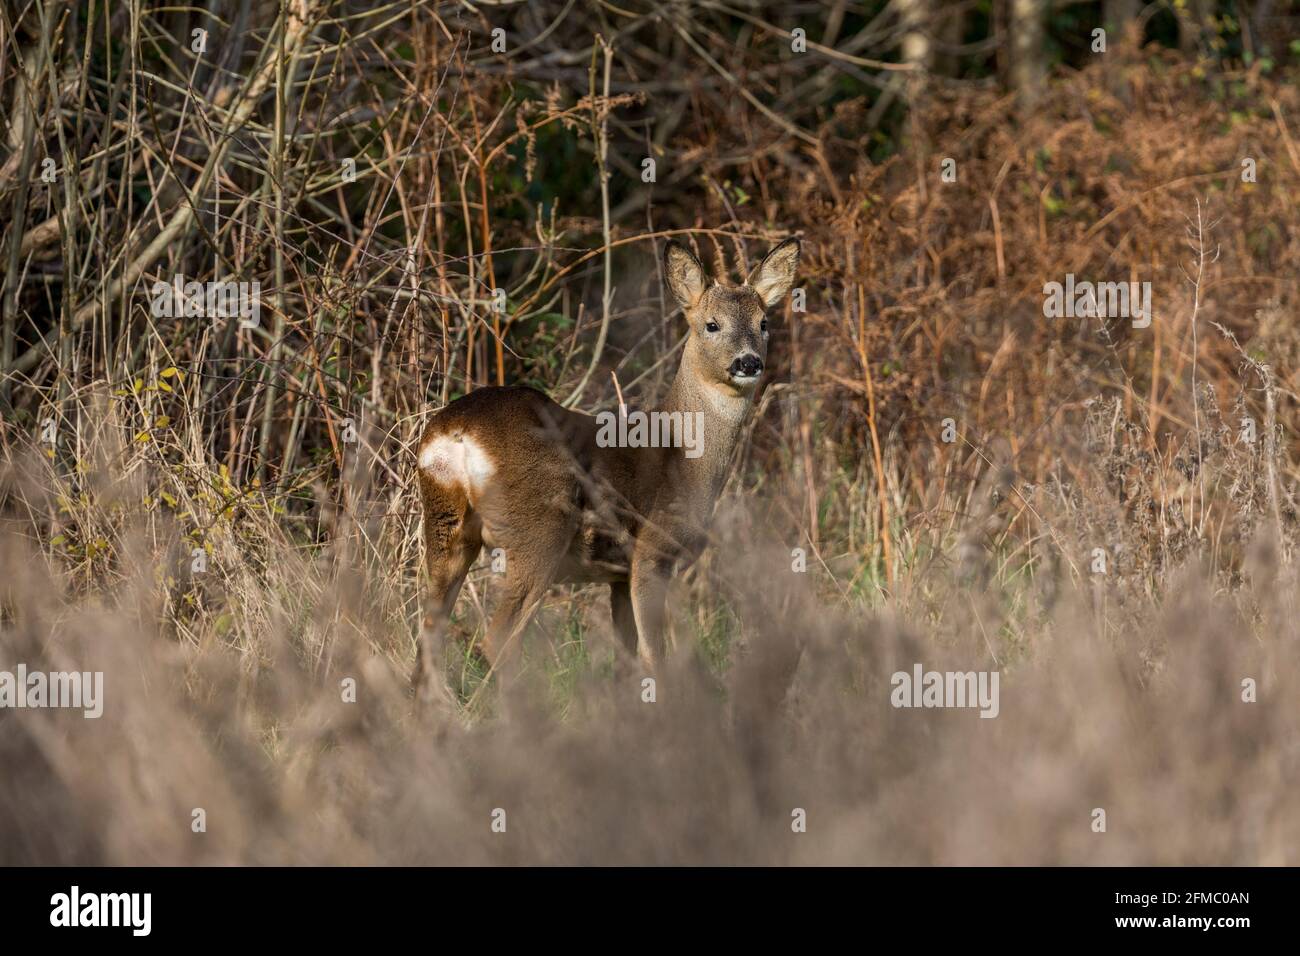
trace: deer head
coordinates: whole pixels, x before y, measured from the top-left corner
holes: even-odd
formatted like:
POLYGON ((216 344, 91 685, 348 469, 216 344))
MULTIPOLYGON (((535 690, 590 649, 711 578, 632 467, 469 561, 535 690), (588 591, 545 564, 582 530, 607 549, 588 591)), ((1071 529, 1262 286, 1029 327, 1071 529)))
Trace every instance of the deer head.
POLYGON ((765 367, 769 335, 766 311, 779 303, 789 291, 796 275, 800 252, 800 240, 792 237, 775 246, 752 271, 744 284, 736 286, 709 279, 699 259, 683 245, 671 240, 665 247, 664 262, 667 285, 686 316, 690 329, 683 365, 706 384, 737 394, 749 395, 757 384, 765 367))

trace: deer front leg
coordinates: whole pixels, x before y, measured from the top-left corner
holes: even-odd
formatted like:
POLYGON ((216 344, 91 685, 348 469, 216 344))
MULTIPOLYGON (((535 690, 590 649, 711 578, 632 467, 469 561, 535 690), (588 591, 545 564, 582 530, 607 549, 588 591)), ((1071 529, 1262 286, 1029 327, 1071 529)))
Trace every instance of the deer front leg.
POLYGON ((661 559, 633 557, 630 579, 630 594, 635 623, 639 638, 637 649, 641 661, 653 672, 661 667, 666 655, 666 610, 665 605, 671 566, 661 559))
POLYGON ((619 643, 627 653, 629 659, 637 656, 638 634, 631 595, 630 583, 626 581, 617 581, 610 584, 610 604, 615 635, 619 643))

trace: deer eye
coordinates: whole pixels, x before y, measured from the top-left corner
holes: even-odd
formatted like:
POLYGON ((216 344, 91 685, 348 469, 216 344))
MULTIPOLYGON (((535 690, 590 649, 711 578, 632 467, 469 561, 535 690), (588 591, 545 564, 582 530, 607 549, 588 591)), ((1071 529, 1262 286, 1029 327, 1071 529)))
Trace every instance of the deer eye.
POLYGON ((760 321, 760 328, 763 333, 767 333, 768 329, 768 324, 765 318, 760 321))
POLYGON ((710 321, 706 323, 705 328, 707 332, 714 333, 718 332, 720 327, 715 321, 710 321))

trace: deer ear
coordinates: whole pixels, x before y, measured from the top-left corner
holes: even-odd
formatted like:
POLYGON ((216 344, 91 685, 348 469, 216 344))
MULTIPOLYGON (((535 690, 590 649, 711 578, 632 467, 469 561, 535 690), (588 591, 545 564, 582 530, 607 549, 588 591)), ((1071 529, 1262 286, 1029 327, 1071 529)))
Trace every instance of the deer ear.
POLYGON ((666 245, 664 253, 664 265, 667 284, 675 299, 684 310, 692 308, 699 302, 707 287, 707 278, 703 266, 693 253, 683 245, 675 241, 669 241, 666 245))
POLYGON ((747 280, 747 284, 757 292, 766 307, 770 308, 780 302, 790 290, 795 279, 800 256, 800 240, 792 236, 774 247, 754 269, 747 280))

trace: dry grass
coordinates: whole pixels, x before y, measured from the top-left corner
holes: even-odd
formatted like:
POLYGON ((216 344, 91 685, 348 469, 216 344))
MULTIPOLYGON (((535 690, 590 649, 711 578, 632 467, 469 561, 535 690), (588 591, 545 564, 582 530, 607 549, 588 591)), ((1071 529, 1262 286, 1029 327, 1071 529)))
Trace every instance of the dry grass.
MULTIPOLYGON (((1232 591, 1192 572, 1174 575, 1157 601, 1120 581, 1078 590, 1040 572, 1030 585, 996 582, 983 592, 958 588, 874 612, 848 603, 831 607, 800 591, 784 548, 749 549, 708 599, 731 607, 737 622, 724 673, 688 650, 661 680, 655 704, 641 703, 639 686, 583 670, 557 695, 552 668, 566 662, 564 629, 549 616, 532 642, 533 678, 494 718, 421 722, 411 716, 404 682, 410 637, 384 613, 391 586, 338 556, 276 552, 261 588, 213 594, 180 639, 158 618, 165 591, 146 545, 109 599, 87 596, 9 532, 4 547, 5 656, 36 667, 101 669, 106 673, 108 705, 98 722, 56 711, 6 713, 0 798, 4 863, 281 863, 698 862, 1294 864, 1300 821, 1287 784, 1298 768, 1296 580, 1264 549, 1232 591), (889 674, 918 662, 937 669, 1001 669, 1001 715, 982 721, 973 711, 898 711, 889 706, 889 674), (804 650, 784 705, 774 703, 794 646, 804 650), (358 680, 357 704, 343 704, 338 687, 346 676, 358 680), (799 806, 808 813, 808 833, 791 834, 790 813, 799 806), (1243 677, 1259 681, 1259 703, 1240 701, 1243 677), (494 809, 507 810, 507 834, 489 831, 494 809), (194 807, 207 812, 207 833, 189 830, 194 807), (1091 832, 1091 812, 1106 809, 1108 832, 1091 832)), ((606 626, 583 627, 586 655, 597 660, 612 648, 606 626)))
MULTIPOLYGON (((1090 485, 1049 484, 1031 493, 998 470, 972 494, 969 518, 935 529, 932 549, 919 533, 900 536, 901 574, 892 597, 814 560, 805 575, 792 572, 790 551, 736 498, 725 504, 714 549, 673 595, 678 653, 649 704, 635 678, 612 678, 613 643, 603 599, 556 594, 533 630, 524 681, 508 694, 479 694, 460 714, 416 718, 407 691, 416 574, 384 565, 394 546, 359 522, 339 522, 323 546, 294 546, 274 515, 253 510, 213 524, 207 572, 191 575, 183 529, 152 506, 147 487, 160 479, 140 442, 111 449, 93 446, 79 494, 51 494, 51 460, 41 455, 10 463, 1 569, 5 658, 36 668, 104 671, 107 703, 99 721, 56 711, 1 712, 3 862, 166 863, 640 862, 1294 864, 1300 819, 1286 783, 1300 767, 1298 583, 1267 522, 1243 545, 1240 569, 1216 575, 1206 546, 1177 546, 1159 568, 1148 563, 1113 477, 1137 484, 1136 502, 1170 476, 1149 456, 1138 467, 1122 419, 1090 485), (892 708, 890 674, 920 663, 934 670, 1000 670, 1001 714, 892 708), (60 558, 45 519, 57 514, 60 534, 98 535, 97 556, 74 568, 60 558), (1112 556, 1107 575, 1088 574, 1091 547, 1101 541, 1112 556), (1027 509, 1042 533, 1014 543, 1010 531, 1027 509), (808 812, 808 833, 790 832, 793 808, 808 812), (1242 702, 1243 679, 1258 682, 1258 702, 1242 702), (207 832, 191 833, 191 812, 206 810, 207 832), (506 835, 489 829, 496 808, 507 811, 506 835), (1091 813, 1106 809, 1107 833, 1093 833, 1091 813), (346 679, 357 682, 356 703, 342 701, 346 679)), ((1255 452, 1225 444, 1212 479, 1252 501, 1241 475, 1264 474, 1255 452)), ((493 584, 483 568, 462 616, 470 630, 482 624, 474 604, 493 584)), ((470 699, 477 675, 448 670, 470 699)), ((867 497, 875 485, 866 479, 842 492, 867 497)), ((1117 421, 1099 404, 1096 419, 1117 421)))

